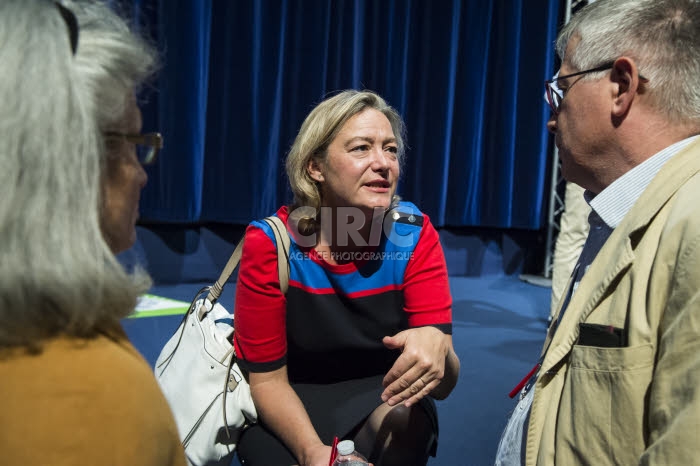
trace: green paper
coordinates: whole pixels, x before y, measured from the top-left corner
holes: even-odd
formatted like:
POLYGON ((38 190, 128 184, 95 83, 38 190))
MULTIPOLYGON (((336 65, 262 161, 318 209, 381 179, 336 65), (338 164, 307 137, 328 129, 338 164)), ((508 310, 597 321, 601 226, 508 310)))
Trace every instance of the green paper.
POLYGON ((171 315, 183 315, 189 308, 190 303, 149 294, 145 294, 139 298, 135 311, 129 318, 134 318, 151 317, 171 315))

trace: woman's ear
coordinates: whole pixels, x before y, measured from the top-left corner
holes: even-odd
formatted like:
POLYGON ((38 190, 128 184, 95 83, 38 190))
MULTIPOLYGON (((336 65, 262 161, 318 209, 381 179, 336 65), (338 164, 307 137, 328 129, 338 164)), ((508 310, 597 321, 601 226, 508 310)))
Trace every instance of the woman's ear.
POLYGON ((321 165, 317 159, 313 158, 308 162, 307 171, 310 177, 317 182, 322 182, 324 179, 323 174, 321 169, 321 165))

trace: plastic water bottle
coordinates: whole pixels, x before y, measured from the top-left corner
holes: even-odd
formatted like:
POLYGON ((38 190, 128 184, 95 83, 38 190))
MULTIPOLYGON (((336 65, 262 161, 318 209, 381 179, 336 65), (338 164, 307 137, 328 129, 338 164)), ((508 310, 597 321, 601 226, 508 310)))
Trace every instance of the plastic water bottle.
POLYGON ((338 453, 333 463, 333 466, 368 466, 369 464, 364 456, 355 451, 354 442, 351 440, 345 440, 337 443, 337 451, 338 453))

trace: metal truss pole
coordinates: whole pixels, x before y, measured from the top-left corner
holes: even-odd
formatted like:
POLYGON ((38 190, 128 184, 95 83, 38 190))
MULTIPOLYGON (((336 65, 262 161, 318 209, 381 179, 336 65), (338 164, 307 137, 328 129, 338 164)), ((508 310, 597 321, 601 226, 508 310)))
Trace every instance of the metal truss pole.
MULTIPOLYGON (((543 276, 549 280, 552 276, 553 261, 556 236, 559 232, 559 220, 564 208, 564 199, 559 193, 559 187, 566 183, 561 174, 557 147, 553 145, 552 154, 552 165, 549 204, 547 223, 546 252, 543 276)), ((564 10, 564 24, 569 22, 574 7, 571 0, 566 0, 564 10)), ((585 0, 579 0, 577 4, 585 3, 585 0)))

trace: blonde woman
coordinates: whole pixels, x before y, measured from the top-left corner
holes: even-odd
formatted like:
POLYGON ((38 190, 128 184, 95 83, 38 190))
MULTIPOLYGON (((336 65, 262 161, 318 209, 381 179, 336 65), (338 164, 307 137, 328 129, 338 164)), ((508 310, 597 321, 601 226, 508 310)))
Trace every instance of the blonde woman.
POLYGON ((259 423, 244 432, 237 448, 244 465, 282 465, 327 466, 334 436, 355 441, 356 448, 377 466, 398 465, 425 465, 430 454, 435 452, 438 431, 437 414, 432 398, 444 399, 455 386, 460 365, 451 341, 451 302, 446 267, 436 230, 413 204, 399 201, 395 195, 404 153, 403 124, 398 113, 374 92, 344 91, 320 103, 305 120, 287 159, 287 172, 296 201, 276 212, 291 235, 289 291, 282 296, 277 277, 277 249, 271 229, 262 222, 253 222, 247 230, 236 293, 236 347, 241 366, 248 370, 252 395, 259 414, 259 423))

